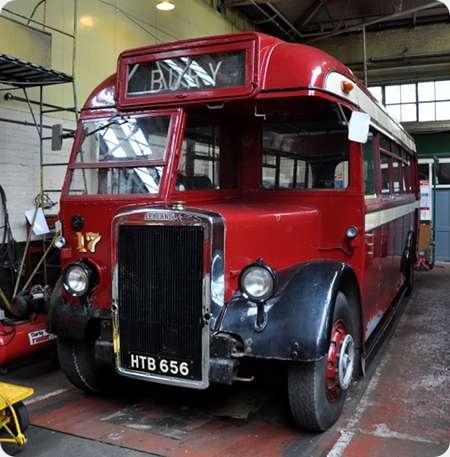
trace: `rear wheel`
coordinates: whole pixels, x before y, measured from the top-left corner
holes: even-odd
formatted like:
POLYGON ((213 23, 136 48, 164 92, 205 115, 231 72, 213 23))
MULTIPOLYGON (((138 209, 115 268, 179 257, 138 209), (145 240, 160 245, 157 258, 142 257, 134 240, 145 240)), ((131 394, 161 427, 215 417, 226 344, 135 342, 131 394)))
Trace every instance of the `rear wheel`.
POLYGON ((407 265, 406 277, 405 284, 406 295, 408 296, 412 293, 414 285, 414 273, 415 269, 413 263, 410 258, 407 265))
POLYGON ((414 284, 414 277, 416 256, 415 253, 415 246, 414 237, 412 233, 410 233, 405 251, 404 258, 403 256, 404 267, 403 269, 405 277, 405 292, 408 297, 412 293, 414 284))
POLYGON ((338 292, 333 317, 333 326, 328 354, 320 360, 315 362, 293 363, 288 367, 288 393, 291 412, 294 420, 298 426, 307 431, 318 432, 325 431, 333 425, 340 415, 358 363, 358 328, 346 297, 342 292, 338 292))
POLYGON ((58 338, 58 356, 61 368, 71 383, 78 388, 87 392, 92 393, 110 392, 114 390, 114 386, 117 381, 117 376, 112 367, 98 362, 95 358, 94 351, 95 337, 91 336, 87 336, 84 340, 77 340, 58 338))

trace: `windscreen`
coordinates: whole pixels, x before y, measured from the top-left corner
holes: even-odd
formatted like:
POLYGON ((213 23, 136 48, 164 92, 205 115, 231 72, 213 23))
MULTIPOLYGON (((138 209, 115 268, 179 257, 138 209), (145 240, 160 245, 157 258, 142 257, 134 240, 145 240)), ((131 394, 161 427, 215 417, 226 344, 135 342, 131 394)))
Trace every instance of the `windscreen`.
POLYGON ((71 172, 71 180, 69 188, 69 194, 133 194, 137 193, 158 194, 164 167, 170 121, 170 116, 126 118, 118 116, 112 118, 85 122, 83 128, 71 172))

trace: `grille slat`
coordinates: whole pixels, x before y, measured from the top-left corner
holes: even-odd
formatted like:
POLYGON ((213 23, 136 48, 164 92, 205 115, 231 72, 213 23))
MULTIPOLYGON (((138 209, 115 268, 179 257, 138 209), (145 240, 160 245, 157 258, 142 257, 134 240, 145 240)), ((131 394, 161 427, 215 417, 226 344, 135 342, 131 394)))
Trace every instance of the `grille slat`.
POLYGON ((118 267, 119 313, 121 360, 122 367, 129 367, 130 353, 187 362, 190 367, 189 379, 201 380, 202 340, 202 322, 203 230, 202 226, 175 226, 153 225, 144 226, 124 225, 119 228, 118 267))

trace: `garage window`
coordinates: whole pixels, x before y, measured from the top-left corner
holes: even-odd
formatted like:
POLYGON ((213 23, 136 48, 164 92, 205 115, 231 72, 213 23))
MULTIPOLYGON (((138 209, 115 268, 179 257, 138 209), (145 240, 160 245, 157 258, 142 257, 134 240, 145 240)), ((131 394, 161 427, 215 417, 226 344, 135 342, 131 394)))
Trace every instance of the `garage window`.
POLYGON ((450 80, 442 80, 440 81, 428 81, 400 84, 370 87, 369 89, 378 101, 386 106, 387 111, 398 121, 405 122, 420 122, 450 120, 450 80))
POLYGON ((436 172, 437 178, 437 184, 442 185, 450 185, 450 163, 439 163, 437 169, 437 174, 436 172))

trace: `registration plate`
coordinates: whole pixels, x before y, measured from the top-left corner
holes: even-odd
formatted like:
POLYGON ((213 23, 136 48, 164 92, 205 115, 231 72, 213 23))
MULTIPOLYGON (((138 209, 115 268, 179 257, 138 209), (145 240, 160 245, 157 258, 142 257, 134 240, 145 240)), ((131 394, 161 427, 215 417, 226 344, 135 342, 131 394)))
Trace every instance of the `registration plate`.
POLYGON ((128 366, 132 370, 142 371, 147 373, 178 377, 181 378, 190 378, 191 370, 190 362, 185 361, 181 361, 173 359, 156 357, 138 354, 129 354, 129 362, 128 366))

